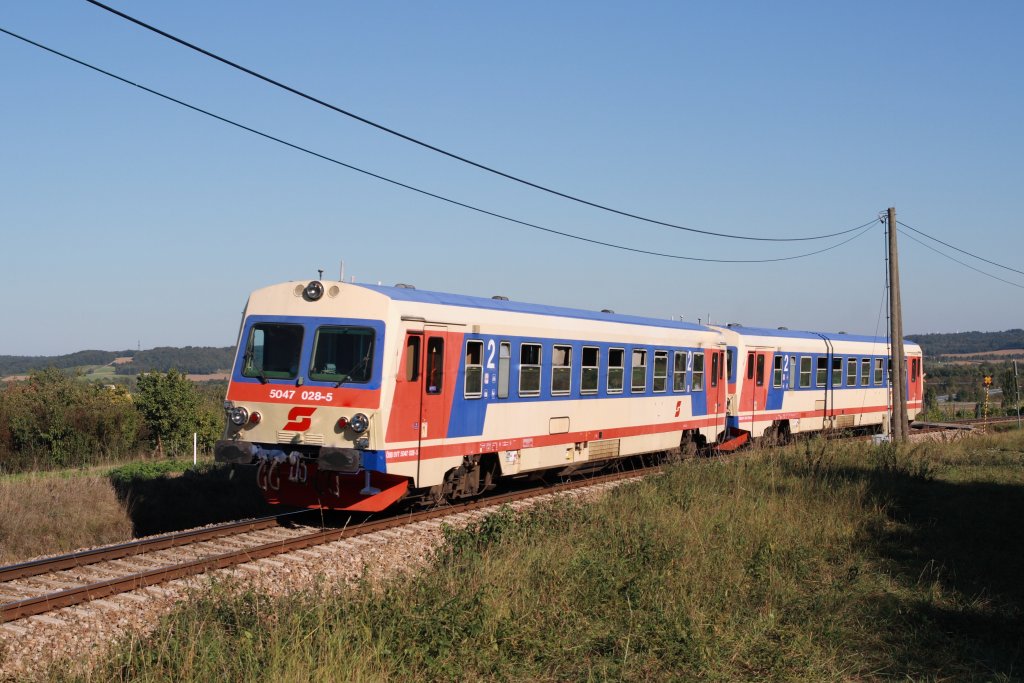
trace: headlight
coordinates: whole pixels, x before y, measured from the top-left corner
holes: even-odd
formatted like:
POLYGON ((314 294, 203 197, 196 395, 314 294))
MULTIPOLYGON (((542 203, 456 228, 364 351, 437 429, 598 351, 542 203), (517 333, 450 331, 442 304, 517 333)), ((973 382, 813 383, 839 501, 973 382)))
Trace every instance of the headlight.
POLYGON ((349 426, 355 433, 362 433, 368 428, 369 420, 365 414, 361 413, 355 413, 349 421, 349 426))
POLYGON ((318 281, 311 281, 306 286, 304 290, 304 294, 307 299, 311 301, 317 301, 322 297, 324 290, 322 283, 318 281))
POLYGON ((247 409, 243 407, 238 407, 231 409, 228 413, 228 417, 232 424, 240 427, 246 424, 249 418, 249 414, 247 409))

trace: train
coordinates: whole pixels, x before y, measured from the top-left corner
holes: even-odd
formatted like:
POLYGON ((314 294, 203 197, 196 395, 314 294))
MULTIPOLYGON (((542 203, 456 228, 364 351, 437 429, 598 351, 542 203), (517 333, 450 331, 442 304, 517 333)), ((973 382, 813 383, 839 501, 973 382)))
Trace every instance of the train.
MULTIPOLYGON (((252 292, 243 313, 235 359, 224 403, 226 428, 214 447, 216 462, 256 466, 256 480, 268 503, 316 509, 380 512, 403 500, 431 504, 477 496, 509 479, 583 473, 609 467, 624 458, 645 454, 732 451, 754 440, 784 440, 798 434, 852 429, 880 431, 888 418, 891 368, 889 341, 883 337, 693 323, 513 301, 504 296, 482 297, 420 290, 408 285, 378 285, 316 280, 279 283, 252 292)), ((912 420, 922 407, 923 375, 921 347, 906 340, 908 414, 912 420)))

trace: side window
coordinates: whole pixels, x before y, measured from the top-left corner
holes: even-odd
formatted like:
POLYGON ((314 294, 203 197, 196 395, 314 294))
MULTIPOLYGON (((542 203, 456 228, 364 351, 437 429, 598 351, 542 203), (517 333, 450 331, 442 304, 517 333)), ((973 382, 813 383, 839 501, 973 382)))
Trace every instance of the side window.
POLYGON ((541 344, 522 343, 521 346, 519 380, 519 396, 536 396, 540 395, 541 373, 541 344))
POLYGON ((411 382, 419 380, 420 374, 420 362, 421 336, 409 336, 406 343, 405 356, 405 380, 411 382))
POLYGON ((734 353, 733 349, 729 348, 726 353, 726 367, 730 380, 735 381, 734 366, 734 353))
POLYGON ((847 378, 846 382, 847 386, 857 386, 857 377, 858 365, 857 358, 853 357, 849 357, 847 360, 847 378))
POLYGON ((624 349, 608 349, 608 367, 607 390, 608 394, 616 394, 621 393, 623 389, 624 373, 624 349))
POLYGON ((916 358, 912 359, 911 368, 911 382, 916 382, 918 376, 920 360, 916 358))
POLYGON ((756 386, 763 386, 765 377, 765 356, 762 354, 758 354, 756 362, 756 386))
POLYGON ((687 353, 683 351, 674 351, 673 379, 673 392, 682 392, 686 390, 686 363, 687 353))
POLYGON ((875 359, 874 376, 873 382, 875 386, 883 384, 883 359, 879 358, 875 359))
POLYGON ((783 366, 784 356, 780 355, 776 355, 773 360, 773 387, 778 388, 782 387, 783 375, 783 366))
POLYGON ((789 379, 789 388, 793 390, 796 386, 796 382, 798 370, 797 361, 797 356, 790 356, 789 379))
POLYGON ((444 364, 444 339, 440 337, 430 337, 427 344, 427 383, 426 392, 429 394, 441 394, 443 386, 444 364))
POLYGON ((633 349, 632 354, 631 377, 631 391, 635 393, 644 392, 646 388, 647 354, 647 349, 633 349))
POLYGON ((811 378, 812 358, 808 356, 804 356, 800 358, 800 388, 809 388, 811 385, 811 378))
POLYGON ((464 395, 467 398, 480 398, 482 394, 483 356, 483 341, 475 340, 469 340, 466 346, 465 364, 464 395))
POLYGON ((871 364, 870 359, 864 357, 861 361, 861 386, 868 386, 871 382, 871 364))
POLYGON ((508 398, 509 394, 510 363, 511 353, 511 342, 501 341, 499 347, 498 381, 497 394, 497 398, 508 398))
POLYGON ((564 345, 554 345, 552 348, 552 372, 551 395, 565 395, 571 393, 571 369, 572 347, 564 345))
POLYGON ((822 356, 817 358, 816 373, 816 387, 822 387, 826 386, 827 376, 828 370, 826 357, 822 356))
POLYGON ((581 374, 580 394, 592 394, 597 393, 598 389, 599 375, 599 364, 600 350, 596 347, 582 347, 581 374))
POLYGON ((668 351, 655 351, 654 358, 653 385, 654 392, 665 392, 667 388, 668 360, 668 351))
POLYGON ((750 352, 747 356, 746 369, 747 380, 754 380, 754 353, 750 352))
POLYGON ((721 353, 715 350, 712 354, 711 379, 711 387, 717 387, 720 373, 721 353))
POLYGON ((692 390, 695 392, 703 391, 704 387, 704 373, 705 357, 702 351, 695 351, 692 356, 693 363, 692 370, 692 390))
POLYGON ((838 387, 842 386, 842 357, 833 357, 832 362, 832 387, 838 387))

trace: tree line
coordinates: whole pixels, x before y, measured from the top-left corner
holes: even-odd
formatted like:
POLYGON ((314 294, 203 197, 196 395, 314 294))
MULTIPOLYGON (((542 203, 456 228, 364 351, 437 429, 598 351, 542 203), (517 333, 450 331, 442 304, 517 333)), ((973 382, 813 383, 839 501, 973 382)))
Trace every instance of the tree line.
POLYGON ((133 459, 140 455, 177 456, 191 454, 194 433, 198 434, 198 446, 205 453, 211 450, 223 427, 223 388, 217 387, 201 388, 177 371, 144 373, 138 377, 134 393, 121 386, 109 386, 81 381, 56 367, 32 372, 28 379, 0 384, 0 472, 6 473, 36 469, 79 467, 105 462, 133 459))

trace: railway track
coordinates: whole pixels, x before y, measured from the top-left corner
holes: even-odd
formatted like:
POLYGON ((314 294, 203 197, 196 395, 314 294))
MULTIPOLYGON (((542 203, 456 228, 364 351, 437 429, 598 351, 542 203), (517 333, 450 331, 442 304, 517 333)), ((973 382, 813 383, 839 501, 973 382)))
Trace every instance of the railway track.
POLYGON ((494 495, 481 499, 338 528, 328 528, 282 524, 289 515, 309 514, 304 511, 130 542, 77 553, 27 562, 0 568, 0 623, 10 622, 122 593, 134 591, 185 577, 194 576, 316 546, 426 521, 582 488, 603 488, 651 474, 657 467, 638 471, 620 472, 524 490, 494 495))

